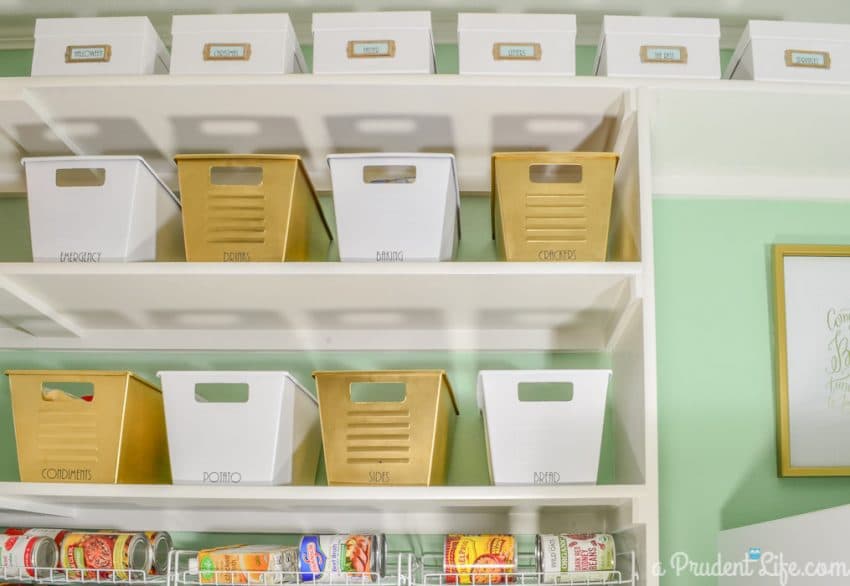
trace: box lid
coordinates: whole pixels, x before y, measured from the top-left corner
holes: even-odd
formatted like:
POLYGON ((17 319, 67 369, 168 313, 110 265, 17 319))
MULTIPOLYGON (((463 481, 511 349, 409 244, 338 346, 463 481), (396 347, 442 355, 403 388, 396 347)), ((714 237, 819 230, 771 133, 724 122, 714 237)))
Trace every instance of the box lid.
POLYGON ((709 18, 661 17, 629 16, 617 16, 605 15, 603 19, 602 32, 603 36, 610 34, 657 34, 689 36, 701 36, 720 37, 720 26, 719 19, 709 18))
POLYGON ((104 33, 115 35, 123 35, 142 34, 155 31, 148 17, 142 16, 138 17, 102 17, 80 18, 40 18, 35 21, 34 37, 45 36, 70 36, 82 34, 93 35, 104 33))
POLYGON ((825 40, 850 42, 850 24, 813 23, 808 22, 772 21, 750 20, 744 32, 742 42, 746 43, 744 39, 763 38, 825 40))
POLYGON ((431 29, 431 13, 427 11, 402 11, 398 12, 354 12, 332 13, 313 13, 312 28, 313 32, 320 30, 384 29, 431 29))
POLYGON ((545 31, 576 32, 576 16, 571 14, 530 14, 526 13, 520 14, 496 13, 460 13, 458 17, 458 31, 465 30, 518 31, 540 32, 545 31))
POLYGON ((214 14, 192 15, 175 15, 172 20, 172 33, 203 32, 273 31, 280 31, 293 32, 293 27, 288 13, 268 13, 264 14, 214 14))

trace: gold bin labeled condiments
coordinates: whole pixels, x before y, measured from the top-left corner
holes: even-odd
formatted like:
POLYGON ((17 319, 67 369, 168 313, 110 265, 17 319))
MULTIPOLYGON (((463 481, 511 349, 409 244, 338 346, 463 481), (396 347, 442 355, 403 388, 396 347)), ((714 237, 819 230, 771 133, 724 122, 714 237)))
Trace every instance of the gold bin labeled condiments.
POLYGON ((160 390, 129 372, 56 370, 52 371, 8 371, 21 482, 131 483, 158 484, 171 484, 171 476, 162 395, 160 390))
POLYGON ((325 463, 329 485, 440 485, 446 482, 448 452, 451 445, 451 435, 458 411, 453 393, 445 372, 440 370, 420 371, 350 371, 314 373, 319 401, 325 463))
POLYGON ((178 169, 187 260, 220 262, 289 261, 309 261, 326 260, 332 236, 315 191, 300 157, 295 155, 211 155, 196 154, 175 156, 178 169))
POLYGON ((492 198, 493 230, 499 252, 507 261, 606 261, 612 205, 614 180, 618 157, 615 153, 567 152, 517 152, 513 153, 494 153, 492 159, 492 198))

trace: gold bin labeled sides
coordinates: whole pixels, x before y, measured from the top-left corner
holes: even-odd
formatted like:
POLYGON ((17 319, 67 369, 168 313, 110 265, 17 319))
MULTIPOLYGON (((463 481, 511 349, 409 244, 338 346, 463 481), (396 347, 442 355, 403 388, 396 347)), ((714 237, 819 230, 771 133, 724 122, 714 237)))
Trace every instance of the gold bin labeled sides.
POLYGON ((445 372, 440 370, 425 371, 347 371, 314 373, 319 402, 324 454, 329 485, 408 485, 425 486, 446 484, 447 462, 452 433, 458 412, 453 392, 445 372), (381 386, 396 393, 391 399, 381 392, 381 386))
POLYGON ((162 395, 160 390, 129 372, 93 371, 8 371, 21 482, 69 482, 171 484, 171 475, 162 395), (73 387, 84 389, 83 397, 65 390, 73 387))
POLYGON ((301 158, 296 155, 211 155, 197 154, 175 156, 178 167, 180 194, 183 207, 183 221, 187 260, 220 262, 285 261, 311 261, 326 260, 332 238, 331 232, 301 158))
POLYGON ((567 153, 543 152, 518 152, 514 153, 494 153, 492 157, 492 196, 493 232, 501 255, 509 261, 606 261, 615 172, 619 157, 614 153, 571 152, 567 153))

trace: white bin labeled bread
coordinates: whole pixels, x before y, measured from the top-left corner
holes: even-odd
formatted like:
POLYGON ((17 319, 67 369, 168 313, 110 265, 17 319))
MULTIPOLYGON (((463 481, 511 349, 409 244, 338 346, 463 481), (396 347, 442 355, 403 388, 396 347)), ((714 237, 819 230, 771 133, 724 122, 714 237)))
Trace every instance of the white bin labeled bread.
POLYGON ((575 57, 576 17, 569 14, 542 14, 460 13, 458 19, 459 73, 464 75, 473 74, 493 74, 524 75, 545 74, 574 76, 576 67, 575 57))
POLYGON ((406 74, 433 73, 437 70, 432 36, 430 11, 416 12, 374 12, 314 13, 312 22, 313 38, 313 72, 319 74, 372 73, 389 73, 406 74))
POLYGON ((34 35, 35 39, 31 76, 68 75, 145 75, 168 72, 169 56, 164 44, 147 17, 131 17, 55 18, 36 19, 34 35))
POLYGON ((612 372, 604 369, 595 370, 506 370, 480 371, 478 379, 478 402, 484 417, 491 481, 496 485, 562 484, 594 484, 597 480, 608 385, 612 372))
POLYGON ((289 15, 285 13, 272 14, 235 14, 175 15, 172 21, 171 74, 281 74, 306 72, 307 68, 289 15))
POLYGON ((140 156, 76 157, 26 157, 22 162, 25 168, 33 259, 38 262, 81 262, 181 260, 185 259, 180 205, 176 197, 140 156))
POLYGON ((460 204, 454 155, 448 154, 390 154, 369 153, 330 155, 328 161, 330 167, 340 260, 391 262, 416 261, 445 261, 454 258, 460 236, 459 212, 460 204))
POLYGON ((321 445, 321 434, 317 400, 287 371, 165 371, 159 373, 162 384, 173 481, 177 484, 314 485, 321 445))
POLYGON ((850 83, 850 24, 827 24, 799 22, 751 20, 748 24, 728 65, 724 76, 729 79, 772 81, 850 83))
POLYGON ((721 75, 719 48, 720 24, 718 19, 673 17, 669 18, 630 16, 603 16, 602 32, 594 68, 597 76, 720 79, 721 75))

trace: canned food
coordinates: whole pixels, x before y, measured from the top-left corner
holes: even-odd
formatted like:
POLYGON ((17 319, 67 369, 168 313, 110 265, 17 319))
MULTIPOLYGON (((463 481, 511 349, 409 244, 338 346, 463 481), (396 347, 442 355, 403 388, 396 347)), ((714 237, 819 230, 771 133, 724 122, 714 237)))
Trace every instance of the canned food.
POLYGON ((287 547, 274 545, 262 546, 235 545, 208 549, 198 552, 197 569, 202 584, 277 584, 295 582, 298 569, 298 548, 291 546, 287 547))
POLYGON ((151 572, 152 566, 151 544, 143 533, 68 533, 62 543, 60 555, 60 566, 67 571, 69 578, 77 580, 83 579, 90 580, 107 579, 128 580, 132 574, 132 578, 139 578, 141 573, 147 574, 151 572), (69 570, 88 570, 83 572, 69 570))
POLYGON ((168 560, 170 552, 173 548, 173 541, 169 534, 165 532, 144 532, 151 546, 152 556, 152 574, 163 575, 167 574, 168 568, 168 560))
POLYGON ((578 577, 583 581, 606 581, 614 578, 616 557, 614 539, 610 534, 597 533, 593 534, 537 535, 536 555, 538 571, 543 576, 543 583, 575 582, 578 577))
MULTIPOLYGON (((8 535, 21 535, 31 537, 46 537, 51 539, 56 543, 57 547, 61 547, 61 543, 65 536, 69 531, 65 529, 37 528, 8 528, 3 532, 8 535)), ((59 560, 58 551, 57 549, 56 564, 57 568, 59 565, 59 560)))
POLYGON ((508 575, 517 572, 517 548, 514 536, 502 534, 466 535, 462 534, 449 534, 445 539, 443 560, 447 584, 499 584, 516 581, 514 577, 508 575))
POLYGON ((1 534, 3 544, 0 548, 0 567, 9 570, 11 574, 40 578, 45 577, 50 577, 52 570, 57 564, 58 548, 53 538, 42 536, 30 536, 18 534, 1 534))
POLYGON ((380 534, 353 534, 349 535, 307 535, 302 537, 299 548, 300 580, 319 583, 326 583, 343 579, 347 583, 370 583, 385 575, 386 545, 385 537, 380 534))

